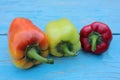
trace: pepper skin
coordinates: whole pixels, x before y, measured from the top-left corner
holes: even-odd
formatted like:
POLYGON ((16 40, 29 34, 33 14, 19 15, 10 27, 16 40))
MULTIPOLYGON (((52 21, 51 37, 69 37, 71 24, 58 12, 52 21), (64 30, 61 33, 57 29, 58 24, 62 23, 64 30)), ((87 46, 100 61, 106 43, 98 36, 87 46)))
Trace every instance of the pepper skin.
POLYGON ((106 51, 109 47, 109 45, 112 39, 112 33, 110 29, 106 24, 99 22, 95 22, 93 23, 83 27, 80 32, 80 37, 81 45, 83 49, 84 50, 89 52, 93 52, 95 54, 100 54, 106 51))
POLYGON ((79 39, 79 34, 75 27, 74 26, 68 19, 64 18, 63 18, 59 20, 55 20, 48 23, 46 27, 46 35, 47 35, 50 47, 50 53, 54 56, 58 57, 67 56, 74 56, 78 54, 76 54, 81 47, 81 45, 79 39))
POLYGON ((16 67, 23 69, 27 69, 35 65, 37 65, 41 63, 47 63, 51 64, 53 63, 53 59, 48 59, 44 57, 47 57, 48 53, 48 40, 45 34, 38 28, 29 20, 25 18, 15 18, 12 22, 10 26, 9 32, 8 33, 8 37, 9 49, 12 59, 12 60, 16 67))

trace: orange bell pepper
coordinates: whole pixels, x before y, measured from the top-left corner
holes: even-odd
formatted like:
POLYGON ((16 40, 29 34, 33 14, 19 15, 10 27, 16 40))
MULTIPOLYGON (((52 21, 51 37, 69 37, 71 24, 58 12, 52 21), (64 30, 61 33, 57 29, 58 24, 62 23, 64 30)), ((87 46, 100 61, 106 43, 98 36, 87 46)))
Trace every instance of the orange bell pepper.
POLYGON ((41 63, 46 63, 53 64, 53 59, 48 59, 44 57, 47 57, 48 53, 48 40, 45 34, 38 28, 32 23, 33 22, 25 18, 17 18, 13 20, 10 26, 10 28, 8 33, 8 37, 9 49, 12 59, 12 60, 16 67, 22 68, 23 69, 27 69, 35 65, 37 65, 41 63))

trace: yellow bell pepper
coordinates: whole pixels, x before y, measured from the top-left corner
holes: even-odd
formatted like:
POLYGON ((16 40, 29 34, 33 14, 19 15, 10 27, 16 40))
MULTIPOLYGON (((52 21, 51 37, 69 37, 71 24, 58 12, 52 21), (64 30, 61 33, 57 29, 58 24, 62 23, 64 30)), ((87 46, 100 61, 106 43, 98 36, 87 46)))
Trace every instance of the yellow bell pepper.
POLYGON ((48 40, 50 47, 50 53, 55 56, 59 57, 66 56, 75 56, 80 49, 81 48, 81 44, 79 40, 79 34, 75 27, 68 19, 64 18, 63 18, 59 20, 55 20, 48 23, 46 27, 46 34, 48 38, 48 40))

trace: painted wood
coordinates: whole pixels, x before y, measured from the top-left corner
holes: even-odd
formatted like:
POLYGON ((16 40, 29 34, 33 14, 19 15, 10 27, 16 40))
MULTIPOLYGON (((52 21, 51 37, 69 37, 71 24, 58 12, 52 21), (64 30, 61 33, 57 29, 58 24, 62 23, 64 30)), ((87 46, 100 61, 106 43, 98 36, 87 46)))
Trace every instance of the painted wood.
MULTIPOLYGON (((79 31, 83 26, 95 21, 100 21, 105 23, 109 25, 113 33, 120 33, 119 29, 120 13, 120 1, 118 0, 66 0, 16 0, 0 0, 0 34, 6 34, 8 31, 11 22, 14 18, 19 17, 23 17, 28 18, 33 21, 33 23, 43 30, 44 31, 45 31, 45 27, 48 22, 52 20, 59 19, 65 17, 69 19, 70 19, 77 29, 79 31)), ((55 63, 54 65, 46 64, 39 65, 35 67, 28 70, 22 70, 15 67, 11 61, 8 48, 8 44, 7 35, 0 35, 0 80, 120 80, 120 56, 119 58, 120 48, 118 43, 120 40, 120 35, 113 36, 113 39, 109 48, 103 55, 96 56, 89 53, 87 53, 81 50, 79 51, 79 55, 76 57, 72 57, 58 58, 50 56, 51 57, 55 59, 55 63)))
POLYGON ((50 21, 55 19, 59 19, 65 17, 71 20, 78 30, 79 31, 83 26, 91 23, 92 22, 96 21, 100 21, 105 23, 109 25, 112 30, 113 33, 120 33, 119 29, 120 23, 119 25, 120 17, 120 0, 103 0, 105 1, 99 0, 50 0, 52 1, 48 0, 0 0, 0 34, 2 34, 7 33, 9 28, 10 24, 14 18, 19 17, 23 17, 31 19, 34 23, 35 24, 41 28, 44 31, 46 24, 50 21))
POLYGON ((93 55, 89 53, 85 53, 85 52, 81 50, 79 51, 79 55, 75 57, 70 57, 58 58, 50 56, 50 57, 54 58, 55 62, 54 65, 46 64, 39 65, 28 70, 22 70, 15 67, 12 63, 10 59, 10 57, 8 49, 7 36, 0 36, 0 43, 1 41, 0 50, 0 80, 120 80, 120 55, 120 48, 118 44, 118 43, 120 40, 120 36, 113 36, 113 39, 109 48, 103 55, 93 55))

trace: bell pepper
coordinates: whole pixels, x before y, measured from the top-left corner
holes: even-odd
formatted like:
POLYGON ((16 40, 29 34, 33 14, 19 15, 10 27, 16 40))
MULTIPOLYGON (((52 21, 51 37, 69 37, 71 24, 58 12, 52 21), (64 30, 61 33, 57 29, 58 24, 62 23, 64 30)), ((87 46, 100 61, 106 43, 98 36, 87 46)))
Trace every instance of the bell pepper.
POLYGON ((64 18, 63 18, 59 20, 54 20, 50 22, 46 25, 46 35, 47 35, 50 47, 50 53, 54 56, 58 57, 67 56, 73 56, 77 55, 77 53, 81 46, 79 39, 79 34, 75 27, 74 26, 68 19, 64 18))
POLYGON ((107 27, 109 26, 101 22, 93 22, 93 23, 83 27, 80 32, 80 37, 81 45, 83 49, 83 50, 87 51, 92 52, 95 54, 100 54, 106 51, 108 48, 112 39, 112 33, 109 27, 107 27))
POLYGON ((9 49, 12 59, 12 60, 16 67, 23 69, 27 69, 35 65, 37 65, 41 63, 46 63, 53 64, 53 59, 48 59, 44 57, 47 57, 48 53, 48 40, 45 34, 36 26, 32 23, 33 22, 25 18, 15 18, 12 22, 9 29, 8 36, 9 49))

